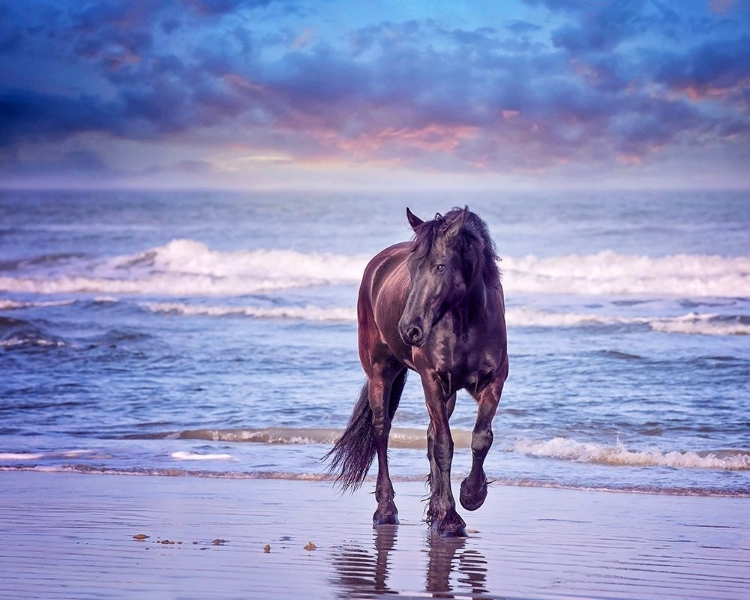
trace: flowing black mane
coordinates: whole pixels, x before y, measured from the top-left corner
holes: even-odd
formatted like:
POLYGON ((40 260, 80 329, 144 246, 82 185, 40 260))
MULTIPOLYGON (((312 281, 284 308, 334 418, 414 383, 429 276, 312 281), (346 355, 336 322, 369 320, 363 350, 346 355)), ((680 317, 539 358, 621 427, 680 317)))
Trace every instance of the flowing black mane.
MULTIPOLYGON (((499 259, 494 242, 490 236, 488 226, 477 214, 469 211, 465 222, 459 233, 461 237, 463 248, 473 247, 481 250, 482 263, 479 267, 484 278, 485 284, 497 287, 501 279, 501 274, 497 265, 499 259)), ((461 218, 464 209, 455 207, 443 216, 438 212, 433 220, 424 222, 417 230, 412 241, 412 251, 421 259, 428 255, 437 237, 448 229, 456 220, 461 218)))

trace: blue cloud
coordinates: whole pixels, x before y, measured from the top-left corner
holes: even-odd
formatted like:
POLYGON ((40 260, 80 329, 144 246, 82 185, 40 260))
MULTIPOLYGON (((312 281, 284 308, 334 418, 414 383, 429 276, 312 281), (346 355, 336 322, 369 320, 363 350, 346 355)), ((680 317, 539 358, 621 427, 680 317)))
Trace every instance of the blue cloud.
MULTIPOLYGON (((315 10, 280 1, 202 0, 132 2, 112 0, 81 5, 74 1, 22 10, 17 4, 0 5, 0 52, 5 54, 0 73, 0 148, 11 158, 20 146, 75 139, 96 132, 115 145, 121 140, 226 147, 231 145, 283 152, 297 160, 394 161, 419 169, 508 172, 518 169, 542 169, 561 164, 610 164, 654 160, 665 147, 708 148, 727 143, 748 145, 750 90, 750 20, 744 13, 715 15, 691 5, 679 14, 660 4, 638 0, 602 3, 531 0, 491 19, 475 17, 448 23, 432 13, 403 20, 390 19, 387 10, 374 21, 364 13, 352 14, 353 26, 342 26, 338 4, 320 5, 315 10), (56 76, 42 77, 28 66, 37 63, 56 76)), ((209 161, 184 162, 204 165, 206 174, 212 172, 209 161)))

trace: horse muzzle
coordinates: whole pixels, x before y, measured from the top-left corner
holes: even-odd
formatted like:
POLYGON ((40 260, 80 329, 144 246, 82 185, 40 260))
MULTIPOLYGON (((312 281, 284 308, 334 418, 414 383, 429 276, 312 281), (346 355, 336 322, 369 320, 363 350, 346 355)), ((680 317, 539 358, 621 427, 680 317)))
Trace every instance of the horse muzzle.
POLYGON ((422 324, 420 319, 416 319, 408 323, 399 323, 399 333, 404 343, 410 346, 417 347, 421 347, 424 343, 426 338, 422 324))

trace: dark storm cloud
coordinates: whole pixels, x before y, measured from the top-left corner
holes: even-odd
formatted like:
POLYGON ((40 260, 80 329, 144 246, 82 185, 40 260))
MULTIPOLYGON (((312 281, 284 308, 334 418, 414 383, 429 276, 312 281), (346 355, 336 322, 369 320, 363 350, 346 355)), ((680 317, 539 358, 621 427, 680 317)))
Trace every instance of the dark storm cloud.
POLYGON ((744 36, 735 40, 713 40, 699 45, 682 54, 671 53, 659 56, 653 78, 675 89, 690 90, 696 95, 713 93, 719 95, 740 85, 749 83, 750 77, 750 37, 744 36))
POLYGON ((9 146, 23 139, 35 138, 42 139, 59 139, 82 131, 115 130, 118 117, 118 110, 94 97, 86 96, 71 97, 60 95, 42 94, 24 90, 0 89, 0 147, 9 146))
POLYGON ((0 146, 7 150, 36 141, 65 140, 90 131, 121 139, 199 143, 208 135, 212 144, 284 152, 300 160, 393 161, 424 168, 504 170, 541 168, 573 162, 640 161, 672 145, 709 145, 748 137, 749 44, 746 23, 726 14, 719 18, 678 15, 656 2, 565 2, 554 0, 528 0, 539 12, 538 22, 497 20, 498 27, 455 27, 433 19, 385 20, 332 33, 265 19, 271 10, 277 15, 300 9, 293 4, 268 1, 148 0, 139 3, 112 0, 108 2, 51 4, 26 12, 6 3, 4 23, 0 23, 0 51, 9 56, 0 90, 0 146), (59 64, 61 76, 40 79, 24 70, 30 56, 59 64), (661 49, 668 39, 670 51, 661 49))
POLYGON ((551 38, 554 45, 575 53, 599 52, 613 50, 626 40, 656 30, 663 36, 672 37, 676 35, 676 28, 680 21, 679 15, 665 4, 646 0, 604 0, 597 2, 585 2, 553 0, 540 0, 531 4, 543 4, 553 12, 571 19, 571 21, 553 31, 551 38))

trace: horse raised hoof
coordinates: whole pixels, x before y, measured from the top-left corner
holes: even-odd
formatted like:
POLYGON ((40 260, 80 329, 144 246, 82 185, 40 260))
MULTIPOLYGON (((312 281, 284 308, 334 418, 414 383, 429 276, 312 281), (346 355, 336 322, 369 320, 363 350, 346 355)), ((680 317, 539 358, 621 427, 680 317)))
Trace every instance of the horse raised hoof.
POLYGON ((451 511, 442 519, 437 519, 433 520, 431 527, 440 536, 444 538, 468 537, 466 530, 466 525, 464 521, 455 511, 451 511))
POLYGON ((488 487, 486 478, 483 478, 481 485, 472 485, 468 477, 462 481, 460 491, 460 503, 467 511, 474 511, 483 505, 487 495, 488 487))
POLYGON ((394 503, 391 501, 380 507, 379 505, 373 516, 373 526, 386 525, 398 525, 399 523, 398 512, 394 503))

